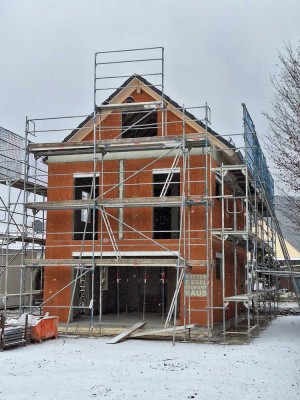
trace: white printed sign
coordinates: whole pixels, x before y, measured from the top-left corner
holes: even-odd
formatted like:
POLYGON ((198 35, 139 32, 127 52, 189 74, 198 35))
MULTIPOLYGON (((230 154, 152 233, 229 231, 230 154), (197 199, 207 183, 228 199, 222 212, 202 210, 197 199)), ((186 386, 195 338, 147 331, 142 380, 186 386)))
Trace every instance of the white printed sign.
POLYGON ((186 296, 197 297, 203 297, 207 296, 207 274, 192 274, 186 276, 185 285, 185 294, 186 296))

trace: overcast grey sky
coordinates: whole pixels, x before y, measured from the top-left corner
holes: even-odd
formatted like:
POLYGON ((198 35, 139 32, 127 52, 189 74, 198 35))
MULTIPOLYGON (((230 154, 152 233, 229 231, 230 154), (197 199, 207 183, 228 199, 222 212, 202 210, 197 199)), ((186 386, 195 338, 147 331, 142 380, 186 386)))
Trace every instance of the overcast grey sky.
POLYGON ((242 129, 242 102, 246 103, 260 136, 266 133, 267 123, 261 112, 268 111, 272 90, 269 77, 276 69, 278 49, 282 49, 284 42, 298 43, 300 35, 300 0, 292 0, 139 0, 0 0, 0 27, 1 31, 0 52, 0 125, 23 135, 26 115, 32 118, 49 116, 83 114, 90 113, 93 108, 93 64, 95 51, 138 47, 165 46, 165 90, 177 103, 192 106, 202 105, 207 101, 212 110, 212 127, 220 133, 239 133, 242 129))

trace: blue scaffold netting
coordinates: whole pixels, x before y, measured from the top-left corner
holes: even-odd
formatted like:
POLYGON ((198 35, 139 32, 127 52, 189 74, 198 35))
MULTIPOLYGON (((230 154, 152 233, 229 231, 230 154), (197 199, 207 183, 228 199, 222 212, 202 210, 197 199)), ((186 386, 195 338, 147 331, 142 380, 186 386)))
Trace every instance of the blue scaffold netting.
POLYGON ((255 126, 245 105, 243 104, 244 133, 246 149, 245 150, 245 157, 246 163, 250 171, 257 183, 258 187, 262 186, 270 202, 273 204, 274 198, 274 181, 268 168, 267 164, 266 159, 261 149, 257 136, 255 129, 255 126))

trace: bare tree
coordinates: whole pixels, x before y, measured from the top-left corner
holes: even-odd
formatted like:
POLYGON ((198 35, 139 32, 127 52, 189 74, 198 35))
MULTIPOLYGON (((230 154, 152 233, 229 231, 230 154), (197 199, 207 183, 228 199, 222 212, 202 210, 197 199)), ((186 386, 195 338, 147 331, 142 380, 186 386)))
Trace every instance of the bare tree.
POLYGON ((285 45, 283 52, 279 52, 279 59, 278 70, 271 80, 273 87, 272 110, 271 114, 265 114, 270 124, 270 133, 268 136, 268 145, 271 156, 278 169, 277 176, 283 184, 284 201, 282 202, 285 213, 289 218, 298 231, 300 228, 300 189, 300 44, 294 48, 289 44, 285 45))

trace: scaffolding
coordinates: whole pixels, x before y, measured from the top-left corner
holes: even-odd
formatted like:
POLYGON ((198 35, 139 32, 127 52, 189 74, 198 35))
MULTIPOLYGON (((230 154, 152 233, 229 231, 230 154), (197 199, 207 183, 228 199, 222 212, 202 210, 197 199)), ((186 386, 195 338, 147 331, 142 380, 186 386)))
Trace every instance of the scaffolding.
MULTIPOLYGON (((21 271, 40 269, 46 276, 43 301, 37 305, 20 303, 20 309, 34 312, 62 310, 65 314, 67 332, 71 321, 82 314, 89 316, 89 328, 106 325, 104 312, 109 292, 114 304, 114 313, 118 322, 121 314, 130 312, 129 296, 140 296, 131 301, 141 319, 146 320, 154 305, 158 306, 162 324, 166 329, 172 324, 174 341, 178 319, 184 328, 196 321, 205 329, 207 339, 212 339, 218 325, 225 341, 229 335, 246 335, 250 337, 259 325, 261 316, 276 314, 278 295, 276 248, 276 232, 289 267, 289 257, 274 210, 274 185, 258 141, 254 125, 245 105, 243 109, 244 132, 226 137, 216 134, 210 127, 210 109, 208 105, 197 107, 179 106, 164 94, 164 48, 158 47, 95 53, 94 69, 94 112, 89 115, 26 120, 26 144, 25 165, 30 165, 30 157, 43 164, 47 163, 49 172, 40 168, 25 168, 24 191, 24 216, 23 227, 26 231, 28 215, 32 215, 33 221, 47 219, 46 258, 37 259, 24 252, 21 271), (39 182, 48 182, 48 200, 37 198, 45 193, 39 182), (153 85, 148 80, 148 76, 157 80, 153 85), (28 140, 33 136, 38 140, 36 144, 28 140), (136 69, 135 75, 130 71, 133 64, 136 69), (192 113, 203 114, 196 118, 192 113), (233 137, 239 145, 232 144, 233 137)), ((20 299, 25 294, 21 284, 20 299)), ((296 281, 290 268, 291 280, 296 281)), ((25 274, 20 276, 23 283, 25 274)))
POLYGON ((37 197, 44 198, 47 190, 47 180, 39 180, 37 172, 41 171, 46 175, 47 167, 44 163, 37 162, 32 155, 25 156, 26 143, 24 138, 0 126, 0 182, 1 186, 0 203, 0 211, 1 215, 0 228, 0 307, 6 315, 7 309, 21 309, 23 304, 35 304, 42 295, 40 284, 41 278, 40 271, 22 267, 24 257, 30 256, 34 259, 43 256, 45 240, 45 223, 44 218, 36 219, 32 213, 24 214, 24 204, 31 196, 32 200, 37 197), (26 178, 35 174, 36 178, 26 178))

